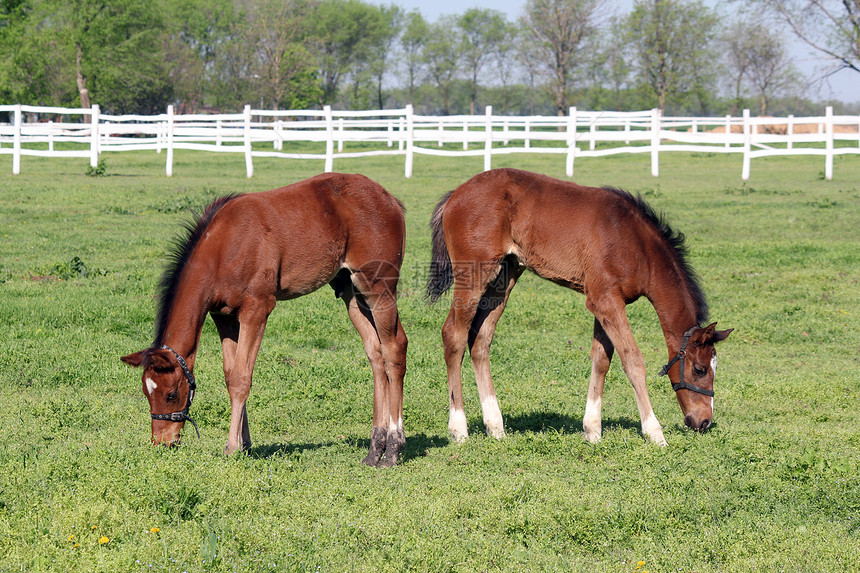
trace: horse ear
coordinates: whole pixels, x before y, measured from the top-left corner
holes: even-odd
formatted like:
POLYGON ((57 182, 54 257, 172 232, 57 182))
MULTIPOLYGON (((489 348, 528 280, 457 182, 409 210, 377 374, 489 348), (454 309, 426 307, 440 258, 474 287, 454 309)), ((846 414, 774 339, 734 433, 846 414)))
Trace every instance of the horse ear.
POLYGON ((735 329, 731 328, 733 329, 729 329, 721 331, 715 331, 713 335, 713 342, 715 343, 720 342, 728 338, 729 334, 735 329))
POLYGON ((722 331, 717 331, 716 328, 717 323, 715 321, 703 329, 703 340, 708 343, 714 344, 725 340, 734 329, 730 329, 722 331))
POLYGON ((133 367, 140 367, 142 363, 145 351, 140 351, 120 358, 121 361, 133 367))

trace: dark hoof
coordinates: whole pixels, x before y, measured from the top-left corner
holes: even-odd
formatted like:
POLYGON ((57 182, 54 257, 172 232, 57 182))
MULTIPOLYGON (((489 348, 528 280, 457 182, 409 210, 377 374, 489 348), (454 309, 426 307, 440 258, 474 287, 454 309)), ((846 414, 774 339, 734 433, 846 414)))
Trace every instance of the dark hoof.
POLYGON ((386 429, 373 427, 371 435, 371 443, 369 453, 367 457, 363 461, 364 464, 372 467, 378 467, 379 464, 386 450, 386 429))
POLYGON ((405 445, 405 437, 402 429, 388 433, 384 458, 379 461, 376 467, 391 467, 397 464, 400 455, 405 445))

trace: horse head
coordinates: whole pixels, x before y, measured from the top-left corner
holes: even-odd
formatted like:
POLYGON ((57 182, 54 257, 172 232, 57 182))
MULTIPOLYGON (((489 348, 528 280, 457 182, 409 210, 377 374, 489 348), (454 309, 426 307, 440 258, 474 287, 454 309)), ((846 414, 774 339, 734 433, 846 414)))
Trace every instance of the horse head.
POLYGON ((709 428, 713 419, 713 404, 715 371, 717 366, 717 358, 715 344, 726 339, 734 329, 720 331, 716 330, 716 322, 704 327, 694 327, 685 333, 685 339, 679 351, 660 374, 668 373, 684 416, 684 425, 701 433, 709 428))
POLYGON ((149 402, 151 413, 151 440, 154 445, 174 446, 180 444, 180 434, 186 420, 192 421, 188 413, 196 386, 193 376, 181 356, 167 346, 143 350, 120 359, 131 367, 142 367, 142 390, 149 402))

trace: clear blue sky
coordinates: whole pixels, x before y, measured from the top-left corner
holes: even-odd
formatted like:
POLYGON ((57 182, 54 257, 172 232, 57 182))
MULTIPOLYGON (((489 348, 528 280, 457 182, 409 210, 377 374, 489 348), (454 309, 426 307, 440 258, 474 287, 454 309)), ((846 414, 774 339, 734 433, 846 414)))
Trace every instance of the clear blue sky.
MULTIPOLYGON (((499 10, 507 14, 509 20, 514 20, 522 15, 526 0, 435 0, 431 1, 407 0, 368 0, 375 4, 396 4, 407 10, 418 9, 428 21, 434 21, 441 15, 461 13, 470 8, 489 8, 499 10)), ((813 99, 826 99, 832 97, 848 102, 860 102, 860 73, 849 70, 844 70, 830 78, 829 85, 825 84, 817 93, 809 93, 813 99)), ((816 70, 822 67, 822 61, 805 46, 796 44, 791 46, 791 52, 795 60, 795 65, 810 79, 816 76, 816 70)), ((606 0, 609 12, 626 13, 631 9, 634 0, 606 0)), ((718 5, 720 0, 704 0, 707 5, 718 5)))

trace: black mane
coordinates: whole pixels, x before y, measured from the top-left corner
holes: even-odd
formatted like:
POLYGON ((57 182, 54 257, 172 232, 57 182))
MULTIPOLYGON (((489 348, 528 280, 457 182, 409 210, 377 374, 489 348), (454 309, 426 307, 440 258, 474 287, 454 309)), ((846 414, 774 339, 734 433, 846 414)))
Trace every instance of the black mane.
POLYGON ((611 187, 603 187, 628 203, 658 230, 675 255, 676 260, 689 294, 693 300, 695 306, 698 325, 706 324, 709 314, 707 302, 700 285, 699 278, 687 259, 689 253, 684 234, 671 228, 663 214, 656 211, 639 195, 633 195, 626 191, 611 187))
POLYGON ((182 272, 191 254, 214 217, 223 206, 240 195, 232 194, 217 199, 208 205, 201 214, 193 213, 193 218, 183 223, 183 231, 173 240, 172 249, 168 256, 168 263, 159 283, 159 293, 155 325, 155 335, 153 347, 157 347, 163 344, 163 337, 169 315, 176 296, 182 272))

